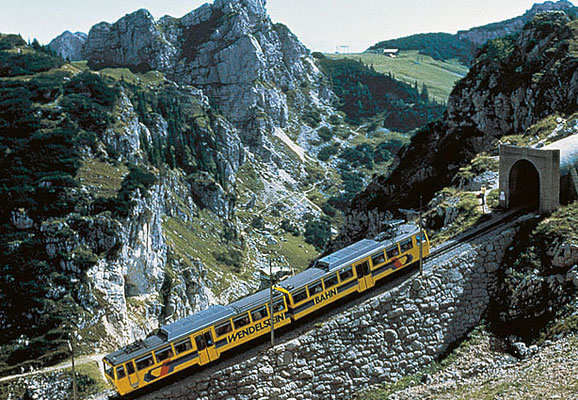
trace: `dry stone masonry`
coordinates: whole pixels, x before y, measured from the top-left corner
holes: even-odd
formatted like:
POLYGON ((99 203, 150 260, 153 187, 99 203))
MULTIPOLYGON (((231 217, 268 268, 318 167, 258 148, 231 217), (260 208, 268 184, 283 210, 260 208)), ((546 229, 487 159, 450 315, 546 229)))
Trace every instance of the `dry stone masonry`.
POLYGON ((289 399, 343 399, 380 382, 395 380, 431 363, 446 352, 452 344, 480 322, 489 304, 491 294, 496 282, 496 274, 505 251, 514 237, 515 228, 511 225, 500 232, 494 231, 472 243, 462 245, 450 253, 427 261, 423 277, 415 276, 400 285, 324 322, 305 334, 264 353, 249 358, 235 365, 194 375, 143 397, 147 400, 160 399, 236 399, 242 400, 289 399))

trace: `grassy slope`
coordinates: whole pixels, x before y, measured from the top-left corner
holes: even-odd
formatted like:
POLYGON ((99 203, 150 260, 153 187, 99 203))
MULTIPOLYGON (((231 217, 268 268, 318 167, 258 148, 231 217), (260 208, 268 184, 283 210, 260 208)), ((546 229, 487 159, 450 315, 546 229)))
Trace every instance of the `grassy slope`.
POLYGON ((373 65, 376 71, 384 73, 392 73, 395 78, 412 85, 417 81, 420 89, 424 82, 427 86, 431 97, 438 101, 446 102, 453 87, 456 81, 464 77, 469 69, 455 60, 449 61, 441 61, 435 60, 429 56, 419 55, 417 51, 402 51, 397 58, 393 58, 386 56, 377 54, 365 53, 341 55, 333 54, 327 54, 328 58, 335 59, 350 58, 356 60, 360 60, 367 65, 373 65))

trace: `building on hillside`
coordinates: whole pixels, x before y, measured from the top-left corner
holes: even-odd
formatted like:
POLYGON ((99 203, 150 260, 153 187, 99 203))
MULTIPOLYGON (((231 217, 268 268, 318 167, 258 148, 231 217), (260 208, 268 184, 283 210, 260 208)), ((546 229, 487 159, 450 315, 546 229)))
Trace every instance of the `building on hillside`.
POLYGON ((383 49, 382 52, 383 55, 388 56, 394 58, 399 54, 399 49, 383 49))

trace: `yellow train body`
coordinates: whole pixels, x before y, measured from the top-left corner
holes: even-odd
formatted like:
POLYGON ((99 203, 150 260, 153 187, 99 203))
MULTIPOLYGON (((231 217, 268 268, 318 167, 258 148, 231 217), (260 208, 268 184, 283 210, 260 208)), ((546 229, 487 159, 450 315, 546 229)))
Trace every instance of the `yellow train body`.
MULTIPOLYGON (((106 356, 103 361, 107 379, 120 395, 125 395, 195 365, 203 366, 219 358, 223 353, 271 332, 270 296, 268 291, 262 291, 225 306, 215 306, 163 327, 155 334, 143 341, 136 342, 106 356)), ((355 292, 363 292, 373 287, 381 279, 429 254, 429 239, 415 227, 387 241, 377 242, 369 240, 363 240, 320 259, 315 266, 280 283, 280 287, 276 290, 273 303, 273 314, 275 329, 285 326, 355 292)))

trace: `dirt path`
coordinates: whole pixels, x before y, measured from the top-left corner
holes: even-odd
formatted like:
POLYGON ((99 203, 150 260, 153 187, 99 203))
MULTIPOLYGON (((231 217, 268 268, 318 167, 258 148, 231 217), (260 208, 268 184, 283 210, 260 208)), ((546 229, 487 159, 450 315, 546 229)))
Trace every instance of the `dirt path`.
MULTIPOLYGON (((65 369, 71 368, 72 364, 70 360, 63 363, 59 364, 55 366, 49 367, 43 369, 31 371, 26 373, 12 375, 0 378, 0 382, 3 382, 25 377, 34 375, 47 373, 65 369)), ((75 359, 75 365, 80 365, 88 363, 92 361, 99 363, 106 354, 95 354, 93 355, 82 356, 75 359)), ((104 378, 103 371, 99 368, 100 371, 104 378)))

